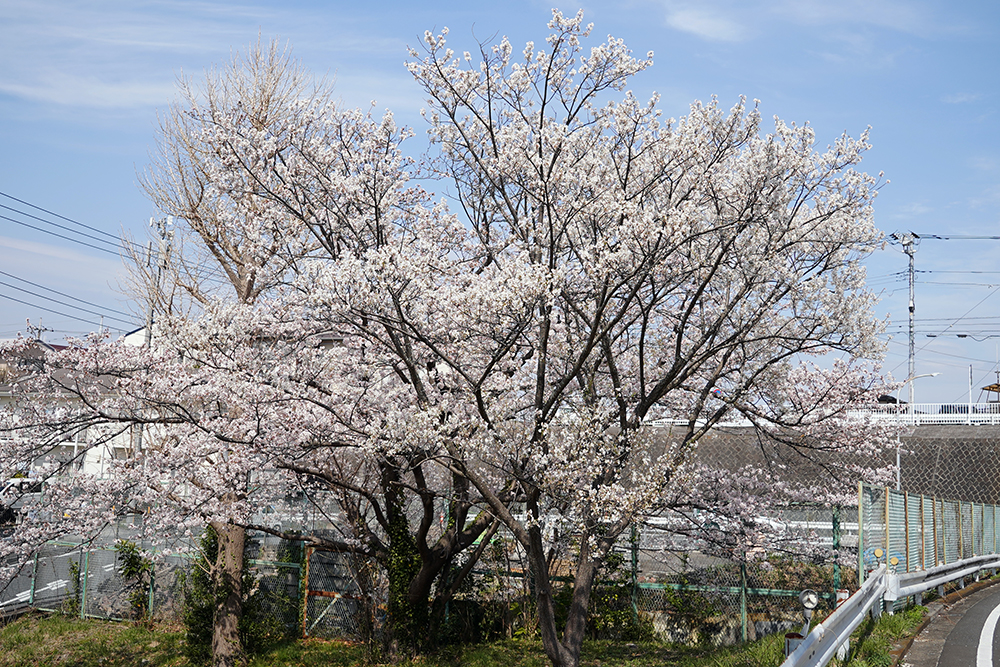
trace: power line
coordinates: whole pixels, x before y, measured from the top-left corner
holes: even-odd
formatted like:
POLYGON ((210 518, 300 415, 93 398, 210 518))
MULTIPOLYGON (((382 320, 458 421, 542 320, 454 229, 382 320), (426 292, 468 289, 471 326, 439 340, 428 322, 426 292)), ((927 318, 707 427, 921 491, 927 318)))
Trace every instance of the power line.
MULTIPOLYGON (((7 210, 43 223, 86 238, 115 247, 117 255, 127 247, 140 251, 144 248, 137 244, 100 229, 54 212, 0 191, 0 195, 27 206, 78 226, 95 233, 89 234, 43 218, 16 208, 1 204, 0 207, 7 210), (100 235, 108 239, 102 238, 93 234, 100 235)), ((0 217, 20 225, 59 237, 73 242, 78 243, 107 252, 111 252, 107 248, 97 247, 78 239, 64 236, 46 229, 40 228, 25 222, 4 216, 0 217)))
MULTIPOLYGON (((970 357, 929 349, 927 353, 931 354, 980 363, 984 363, 992 365, 996 365, 996 360, 987 360, 970 357)), ((906 346, 906 343, 899 342, 891 339, 890 343, 900 346, 906 346)), ((950 364, 954 367, 966 367, 965 365, 961 366, 950 364)), ((933 362, 945 365, 950 365, 943 362, 933 362)), ((905 359, 904 362, 900 362, 896 367, 905 363, 905 359)), ((921 351, 925 350, 921 347, 921 351)))
MULTIPOLYGON (((34 308, 65 317, 94 326, 100 327, 103 325, 79 317, 27 302, 4 294, 0 294, 0 298, 4 298, 34 308)), ((114 328, 117 330, 121 331, 121 329, 114 328)))
MULTIPOLYGON (((1000 287, 997 287, 988 294, 968 310, 961 316, 946 327, 937 335, 940 336, 945 334, 961 320, 972 312, 998 291, 1000 287)), ((911 358, 915 353, 923 350, 934 341, 930 341, 911 354, 911 358)), ((896 365, 891 371, 895 371, 902 363, 896 365)), ((914 373, 910 373, 911 377, 914 373)))
POLYGON ((0 208, 2 208, 35 220, 84 237, 89 238, 98 242, 116 246, 121 245, 117 242, 108 241, 95 235, 84 232, 78 231, 64 225, 59 224, 20 210, 1 204, 0 208))
MULTIPOLYGON (((99 229, 72 219, 18 198, 0 191, 0 195, 17 202, 71 223, 109 237, 118 242, 119 238, 115 235, 109 233, 99 229)), ((5 206, 4 208, 10 208, 5 206)))
POLYGON ((119 256, 119 252, 114 251, 82 241, 45 229, 2 215, 0 215, 0 219, 2 219, 45 233, 76 243, 113 255, 119 256))
POLYGON ((97 312, 43 295, 0 280, 0 285, 20 291, 31 295, 40 298, 65 306, 76 309, 89 314, 114 320, 128 325, 133 323, 111 315, 107 315, 101 312, 97 312))
POLYGON ((1000 271, 965 270, 916 270, 915 273, 936 273, 959 274, 1000 274, 1000 271))
POLYGON ((954 282, 932 281, 919 280, 917 284, 926 285, 935 285, 958 286, 970 286, 989 287, 993 287, 997 285, 997 283, 984 283, 962 282, 954 282))
POLYGON ((1000 240, 1000 236, 986 236, 964 235, 947 235, 925 234, 919 234, 913 233, 913 236, 920 239, 945 240, 1000 240))
POLYGON ((93 307, 129 317, 129 314, 119 310, 108 308, 99 304, 93 303, 38 284, 8 273, 0 271, 0 275, 20 281, 35 287, 73 300, 93 307))

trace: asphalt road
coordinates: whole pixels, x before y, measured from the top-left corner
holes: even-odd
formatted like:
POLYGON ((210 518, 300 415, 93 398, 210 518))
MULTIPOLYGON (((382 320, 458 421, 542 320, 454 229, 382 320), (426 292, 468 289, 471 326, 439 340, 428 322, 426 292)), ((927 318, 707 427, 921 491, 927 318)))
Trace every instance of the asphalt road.
POLYGON ((1000 619, 1000 586, 988 586, 950 605, 944 606, 915 640, 903 660, 903 664, 912 667, 990 667, 995 664, 1000 665, 1000 635, 997 631, 1000 619))

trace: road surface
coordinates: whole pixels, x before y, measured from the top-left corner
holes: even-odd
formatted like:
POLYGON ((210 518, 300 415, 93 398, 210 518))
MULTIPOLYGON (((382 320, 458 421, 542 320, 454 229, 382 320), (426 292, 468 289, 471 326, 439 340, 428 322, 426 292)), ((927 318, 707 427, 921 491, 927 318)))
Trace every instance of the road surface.
POLYGON ((1000 635, 997 631, 1000 624, 1000 586, 993 585, 979 590, 952 604, 942 606, 928 625, 914 641, 901 663, 910 667, 991 667, 995 664, 1000 667, 1000 635))

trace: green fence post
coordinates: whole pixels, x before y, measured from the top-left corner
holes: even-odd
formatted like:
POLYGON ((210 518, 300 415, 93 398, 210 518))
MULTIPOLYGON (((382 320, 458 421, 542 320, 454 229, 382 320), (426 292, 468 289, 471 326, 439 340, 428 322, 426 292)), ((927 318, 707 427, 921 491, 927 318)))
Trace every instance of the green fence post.
POLYGON ((151 561, 150 568, 150 574, 147 609, 147 618, 150 622, 153 618, 154 608, 155 575, 155 566, 151 561))
POLYGON ((89 551, 83 551, 83 546, 81 545, 82 577, 81 595, 80 610, 80 619, 85 618, 86 603, 87 585, 89 569, 89 551))
POLYGON ((631 529, 630 541, 631 553, 631 572, 632 586, 631 599, 633 619, 634 623, 638 621, 638 530, 637 525, 633 523, 631 529))
POLYGON ((858 561, 857 580, 859 589, 865 580, 864 561, 864 553, 865 549, 864 542, 864 483, 859 481, 858 525, 858 561))
POLYGON ((744 644, 748 642, 747 622, 748 624, 747 613, 747 569, 745 559, 741 563, 741 580, 740 601, 741 623, 741 639, 744 644))
POLYGON ((834 506, 832 517, 832 545, 835 556, 833 568, 833 591, 835 595, 841 586, 841 571, 839 563, 839 552, 841 544, 840 511, 840 506, 834 506))

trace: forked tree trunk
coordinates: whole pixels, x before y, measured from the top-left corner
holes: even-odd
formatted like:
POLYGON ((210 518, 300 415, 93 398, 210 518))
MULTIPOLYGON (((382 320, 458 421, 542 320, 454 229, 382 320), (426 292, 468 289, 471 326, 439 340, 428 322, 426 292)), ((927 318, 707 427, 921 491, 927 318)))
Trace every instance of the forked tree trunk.
POLYGON ((535 582, 539 627, 545 652, 555 667, 579 667, 581 645, 585 636, 589 600, 598 569, 586 539, 582 541, 571 603, 561 641, 556 623, 553 593, 543 546, 540 527, 534 527, 529 530, 530 543, 529 560, 535 582))
POLYGON ((245 541, 245 528, 228 523, 212 522, 212 527, 218 536, 218 551, 213 576, 215 606, 213 618, 212 659, 213 667, 236 667, 242 663, 244 658, 239 633, 239 622, 242 612, 242 576, 245 541))

